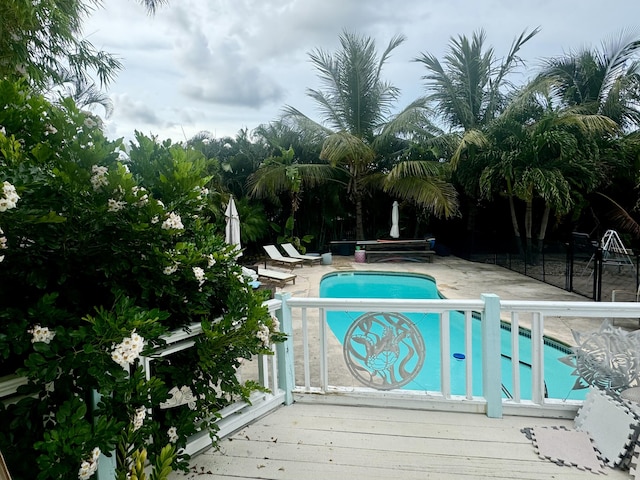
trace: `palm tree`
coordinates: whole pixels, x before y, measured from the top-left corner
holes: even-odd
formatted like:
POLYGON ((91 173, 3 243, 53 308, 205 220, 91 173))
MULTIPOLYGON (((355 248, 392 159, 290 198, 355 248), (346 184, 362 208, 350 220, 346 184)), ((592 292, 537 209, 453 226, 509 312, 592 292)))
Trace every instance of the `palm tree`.
POLYGON ((294 236, 295 222, 295 217, 300 205, 304 189, 312 187, 325 182, 333 175, 333 168, 325 164, 308 164, 300 163, 292 147, 286 150, 281 147, 280 155, 272 156, 264 160, 260 166, 247 180, 250 197, 259 198, 271 198, 275 203, 279 202, 277 197, 280 193, 288 192, 290 200, 290 214, 287 219, 284 230, 284 238, 295 243, 300 247, 299 237, 294 236))
POLYGON ((483 30, 473 33, 472 38, 462 35, 450 40, 449 49, 442 62, 432 54, 423 53, 414 60, 423 64, 429 72, 422 77, 426 84, 429 102, 434 105, 434 110, 440 119, 440 123, 447 126, 450 130, 448 141, 450 148, 455 141, 454 154, 450 157, 454 180, 460 185, 466 197, 467 211, 467 231, 473 232, 480 193, 478 178, 486 165, 484 157, 474 154, 485 138, 483 133, 486 128, 506 108, 512 87, 508 76, 524 63, 519 56, 520 49, 540 31, 537 27, 529 33, 525 30, 514 40, 508 53, 503 59, 497 58, 493 48, 485 45, 486 35, 483 30))
POLYGON ((539 27, 528 33, 524 30, 514 41, 506 57, 500 63, 495 56, 493 48, 485 48, 486 33, 482 30, 473 34, 471 40, 463 35, 450 39, 449 53, 444 56, 444 65, 432 54, 424 53, 414 61, 421 63, 427 68, 428 72, 423 78, 429 93, 428 100, 435 104, 435 110, 441 117, 443 122, 454 130, 461 130, 465 132, 481 128, 490 122, 505 108, 507 99, 505 89, 511 86, 508 76, 523 62, 517 54, 523 45, 539 32, 539 27))
POLYGON ((542 71, 536 81, 540 82, 551 81, 561 105, 565 107, 579 107, 582 113, 605 115, 615 121, 624 130, 634 129, 640 126, 640 64, 638 56, 640 49, 640 38, 630 32, 623 31, 603 42, 600 50, 587 48, 561 56, 546 60, 542 71))
POLYGON ((95 83, 91 81, 86 77, 79 77, 75 75, 68 69, 63 67, 58 74, 57 82, 50 86, 47 96, 51 97, 55 94, 60 98, 68 97, 72 98, 78 107, 92 111, 95 106, 101 106, 104 110, 104 118, 109 118, 112 113, 114 108, 112 100, 106 93, 99 90, 95 83))
POLYGON ((601 115, 584 115, 552 107, 550 97, 537 94, 517 100, 497 119, 488 127, 485 137, 475 143, 479 155, 483 155, 487 163, 480 178, 480 186, 483 196, 489 198, 498 192, 508 198, 514 235, 521 255, 526 251, 525 259, 535 261, 533 236, 534 202, 539 201, 543 206, 535 251, 541 253, 551 212, 561 215, 567 213, 573 205, 578 192, 586 193, 593 190, 602 180, 598 166, 599 157, 595 139, 616 133, 617 125, 610 119, 601 115), (515 206, 516 199, 525 203, 524 225, 525 231, 525 243, 523 247, 515 206))
POLYGON ((340 37, 341 49, 334 54, 318 49, 309 54, 325 90, 308 89, 308 95, 315 100, 321 111, 322 123, 316 122, 291 106, 286 107, 284 121, 305 134, 322 142, 321 158, 344 173, 347 192, 355 207, 357 239, 364 239, 363 214, 363 200, 367 186, 366 178, 370 175, 380 171, 380 153, 385 145, 401 136, 417 131, 423 131, 430 126, 424 98, 413 102, 397 115, 393 116, 391 110, 399 94, 399 89, 381 78, 382 70, 393 50, 404 42, 404 36, 394 36, 379 57, 372 39, 343 31, 340 37))
MULTIPOLYGON (((619 217, 616 213, 608 219, 620 218, 625 219, 626 211, 618 209, 619 205, 631 205, 635 200, 628 196, 629 190, 621 186, 628 184, 630 189, 637 179, 631 177, 638 174, 638 151, 637 130, 640 125, 640 39, 637 32, 623 31, 602 42, 600 48, 585 47, 579 50, 570 52, 562 56, 546 60, 542 71, 531 87, 538 88, 539 84, 550 84, 554 94, 554 100, 560 107, 572 112, 603 115, 617 123, 620 128, 613 139, 605 139, 599 143, 603 161, 599 166, 602 175, 606 175, 608 179, 599 186, 599 193, 612 201, 618 212, 623 212, 619 217), (630 176, 629 171, 636 172, 630 176)), ((626 227, 633 226, 633 222, 629 223, 623 221, 619 226, 626 227)))

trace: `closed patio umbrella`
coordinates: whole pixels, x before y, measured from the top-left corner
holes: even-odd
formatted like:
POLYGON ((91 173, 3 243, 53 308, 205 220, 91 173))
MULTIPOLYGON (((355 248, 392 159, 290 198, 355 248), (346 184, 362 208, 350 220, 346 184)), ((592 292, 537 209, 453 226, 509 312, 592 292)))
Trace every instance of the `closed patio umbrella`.
POLYGON ((237 209, 233 197, 231 196, 225 211, 226 220, 225 239, 226 243, 230 245, 235 245, 238 252, 236 258, 242 255, 241 249, 240 230, 240 221, 237 209))
POLYGON ((393 238, 399 238, 399 217, 398 202, 394 200, 392 208, 392 225, 390 235, 393 238))

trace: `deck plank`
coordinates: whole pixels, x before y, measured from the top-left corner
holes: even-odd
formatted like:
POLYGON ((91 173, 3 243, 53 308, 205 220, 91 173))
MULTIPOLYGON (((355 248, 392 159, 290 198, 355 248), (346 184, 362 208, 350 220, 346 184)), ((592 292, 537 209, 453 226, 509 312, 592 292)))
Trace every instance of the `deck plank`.
MULTIPOLYGON (((192 473, 173 473, 171 479, 196 478, 205 480, 226 478, 243 479, 303 479, 308 480, 329 478, 404 479, 516 479, 530 480, 561 479, 573 480, 593 478, 593 473, 563 466, 538 458, 532 444, 520 430, 525 427, 557 425, 571 427, 573 421, 526 417, 508 417, 494 420, 478 414, 304 404, 296 404, 277 410, 220 442, 220 451, 208 450, 191 460, 192 473)), ((609 479, 629 479, 628 472, 606 468, 609 479)))

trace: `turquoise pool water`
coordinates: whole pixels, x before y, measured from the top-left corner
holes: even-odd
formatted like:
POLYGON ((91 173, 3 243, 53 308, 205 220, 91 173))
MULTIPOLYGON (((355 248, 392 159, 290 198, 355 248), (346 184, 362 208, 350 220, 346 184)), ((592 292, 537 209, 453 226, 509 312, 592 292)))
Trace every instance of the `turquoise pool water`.
MULTIPOLYGON (((438 315, 406 312, 390 314, 359 312, 327 312, 327 321, 331 330, 343 346, 345 360, 353 375, 364 384, 378 388, 396 388, 437 391, 441 389, 440 366, 440 324, 438 315)), ((320 298, 380 298, 435 299, 442 298, 435 281, 427 275, 372 272, 338 272, 324 276, 320 285, 320 298)), ((549 397, 564 399, 584 399, 585 390, 572 390, 576 377, 571 375, 572 369, 558 359, 571 353, 567 346, 545 337, 544 355, 545 367, 545 382, 549 397)), ((451 375, 452 395, 465 395, 466 359, 464 332, 464 315, 453 311, 450 316, 451 360, 451 375)), ((531 399, 531 349, 530 340, 524 331, 519 340, 521 389, 521 399, 531 399)), ((474 319, 472 324, 473 340, 472 348, 473 364, 473 395, 482 395, 481 373, 480 319, 474 319)), ((503 390, 506 398, 513 389, 511 383, 511 341, 509 328, 503 328, 501 341, 503 390)))

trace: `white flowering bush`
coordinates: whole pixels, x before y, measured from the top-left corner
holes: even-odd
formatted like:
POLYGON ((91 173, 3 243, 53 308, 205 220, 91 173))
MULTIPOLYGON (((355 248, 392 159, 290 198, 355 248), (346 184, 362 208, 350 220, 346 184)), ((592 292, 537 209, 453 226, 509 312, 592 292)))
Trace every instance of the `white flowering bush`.
POLYGON ((240 383, 235 373, 241 359, 268 352, 270 342, 284 340, 262 303, 264 298, 248 288, 235 261, 233 249, 224 243, 224 230, 211 213, 223 211, 220 198, 206 173, 208 163, 200 153, 138 134, 124 156, 122 143, 106 140, 91 115, 80 111, 69 100, 55 107, 20 84, 0 81, 0 358, 0 376, 14 374, 25 376, 29 382, 20 388, 20 401, 0 406, 0 448, 15 479, 93 478, 99 465, 99 453, 116 456, 116 479, 132 478, 148 462, 161 480, 171 468, 186 469, 186 456, 182 453, 188 437, 201 429, 210 430, 214 439, 216 412, 232 398, 248 399, 256 384, 240 383), (143 372, 140 358, 163 346, 163 335, 199 322, 205 331, 194 348, 154 360, 151 379, 143 372), (188 407, 160 409, 173 386, 190 395, 188 407))

